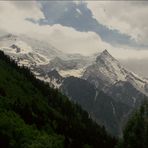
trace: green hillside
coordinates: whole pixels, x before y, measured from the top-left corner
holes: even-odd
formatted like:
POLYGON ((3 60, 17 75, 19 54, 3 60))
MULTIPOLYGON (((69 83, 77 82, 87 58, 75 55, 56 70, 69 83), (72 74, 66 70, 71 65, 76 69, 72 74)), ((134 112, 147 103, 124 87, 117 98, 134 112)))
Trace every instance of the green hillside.
POLYGON ((18 67, 17 64, 2 52, 0 52, 0 148, 63 148, 61 147, 70 148, 113 148, 116 143, 116 139, 107 134, 104 128, 99 126, 94 122, 90 119, 88 113, 81 108, 80 106, 69 101, 67 97, 63 95, 57 90, 50 88, 48 84, 36 79, 33 75, 27 68, 23 67, 18 67))
POLYGON ((123 132, 123 137, 117 146, 117 148, 148 148, 148 102, 144 102, 142 106, 136 111, 133 114, 129 120, 123 132))

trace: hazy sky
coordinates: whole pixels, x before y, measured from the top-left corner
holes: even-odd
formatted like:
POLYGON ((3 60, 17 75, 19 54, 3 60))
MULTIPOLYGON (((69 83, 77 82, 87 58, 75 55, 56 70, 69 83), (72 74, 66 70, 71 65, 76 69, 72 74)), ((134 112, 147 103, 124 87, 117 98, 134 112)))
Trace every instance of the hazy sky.
MULTIPOLYGON (((37 1, 30 1, 0 1, 0 31, 1 35, 5 33, 21 34, 25 34, 31 37, 35 38, 49 42, 59 49, 66 52, 73 53, 80 53, 85 55, 89 55, 106 49, 115 57, 123 61, 128 61, 128 64, 134 65, 134 61, 138 61, 144 64, 141 66, 145 68, 143 69, 148 69, 148 29, 148 2, 144 1, 140 2, 132 1, 121 1, 117 2, 109 1, 87 1, 81 5, 80 2, 56 1, 57 2, 49 1, 37 1)), ((148 76, 148 70, 144 70, 144 76, 148 76)))

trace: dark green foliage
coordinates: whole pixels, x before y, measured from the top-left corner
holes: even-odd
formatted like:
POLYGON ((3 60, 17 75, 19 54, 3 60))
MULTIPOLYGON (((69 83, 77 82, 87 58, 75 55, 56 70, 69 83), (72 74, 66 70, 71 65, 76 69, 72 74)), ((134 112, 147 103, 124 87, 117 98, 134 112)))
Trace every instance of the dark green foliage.
POLYGON ((120 148, 148 148, 148 102, 145 102, 138 111, 136 111, 128 122, 126 126, 124 131, 123 140, 121 140, 117 147, 120 148))
POLYGON ((52 148, 50 147, 57 148, 62 148, 63 142, 63 138, 62 136, 58 136, 54 134, 50 135, 47 135, 47 133, 43 131, 38 131, 36 128, 25 124, 24 122, 18 115, 11 111, 4 111, 0 113, 0 146, 3 147, 22 148, 52 148))
POLYGON ((85 147, 96 148, 113 148, 117 140, 107 134, 104 128, 99 126, 89 118, 88 113, 85 111, 78 105, 69 101, 69 99, 57 90, 50 88, 48 84, 36 79, 31 72, 27 68, 23 67, 18 67, 17 64, 2 52, 0 52, 0 147, 2 148, 6 147, 25 148, 56 148, 60 148, 64 147, 69 148, 81 148, 85 147))

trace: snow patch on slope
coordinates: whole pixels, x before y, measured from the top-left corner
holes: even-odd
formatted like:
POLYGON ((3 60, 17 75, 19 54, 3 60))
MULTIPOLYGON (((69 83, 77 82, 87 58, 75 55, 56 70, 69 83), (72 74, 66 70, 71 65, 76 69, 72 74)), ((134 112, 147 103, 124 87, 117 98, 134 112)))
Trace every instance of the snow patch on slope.
POLYGON ((56 80, 58 79, 52 79, 47 76, 44 76, 46 77, 36 75, 36 78, 42 81, 49 83, 49 84, 51 87, 59 89, 62 84, 62 82, 60 83, 56 80))
POLYGON ((79 69, 64 70, 60 70, 59 73, 62 77, 65 77, 72 76, 80 78, 83 74, 84 70, 83 68, 81 68, 79 69))
POLYGON ((127 76, 127 81, 129 81, 135 88, 143 93, 143 94, 148 95, 148 93, 145 88, 148 83, 148 81, 145 79, 143 79, 136 74, 132 72, 128 75, 130 76, 127 76))
POLYGON ((76 9, 76 10, 81 16, 82 12, 79 10, 81 9, 76 9))

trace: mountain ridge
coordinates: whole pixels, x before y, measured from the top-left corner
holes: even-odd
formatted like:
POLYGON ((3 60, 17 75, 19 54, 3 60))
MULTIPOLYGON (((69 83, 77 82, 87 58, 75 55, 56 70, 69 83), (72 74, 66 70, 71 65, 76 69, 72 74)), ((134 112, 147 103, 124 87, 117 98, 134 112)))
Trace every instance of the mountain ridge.
MULTIPOLYGON (((48 83, 52 87, 56 88, 60 90, 65 94, 69 96, 72 100, 77 102, 81 104, 83 108, 87 110, 92 117, 99 123, 103 123, 110 132, 115 135, 120 135, 123 133, 120 133, 122 127, 120 115, 125 120, 131 112, 142 103, 147 94, 148 88, 147 80, 143 79, 135 74, 127 70, 106 50, 95 55, 97 56, 87 57, 89 58, 79 55, 71 55, 63 53, 59 54, 59 52, 53 52, 47 51, 50 47, 43 43, 38 46, 39 41, 30 39, 30 43, 36 44, 35 48, 32 48, 32 51, 26 54, 21 55, 19 51, 14 54, 11 54, 11 50, 16 50, 15 47, 11 47, 10 53, 5 47, 5 49, 0 46, 0 47, 6 54, 10 55, 12 59, 15 59, 18 64, 25 61, 28 64, 20 64, 28 67, 34 74, 37 78, 48 83), (85 97, 79 93, 77 93, 81 96, 75 95, 78 87, 80 92, 84 92, 85 87, 89 89, 84 93, 88 94, 89 90, 92 97, 88 96, 93 99, 85 100, 85 97), (110 116, 114 120, 111 122, 108 121, 109 117, 104 109, 103 114, 100 114, 100 110, 105 108, 104 107, 110 108, 110 116), (104 98, 106 98, 106 103, 99 94, 99 92, 104 92, 104 98), (44 55, 41 54, 45 51, 47 62, 44 62, 44 55), (97 103, 98 101, 97 106, 92 104, 92 109, 86 105, 97 103), (38 57, 37 53, 38 49, 40 52, 38 57), (116 126, 114 128, 112 122, 114 122, 116 126), (101 102, 105 105, 100 106, 101 102), (118 117, 115 115, 119 113, 118 117), (71 86, 75 84, 75 87, 71 86), (93 86, 93 92, 91 90, 93 86), (51 55, 48 57, 49 53, 51 55), (41 60, 43 62, 38 62, 41 60), (104 117, 102 117, 104 113, 104 117)), ((16 36, 10 35, 9 39, 10 37, 11 44, 8 44, 8 47, 14 45, 15 41, 16 36), (11 40, 12 37, 15 40, 11 40)), ((5 42, 7 46, 7 37, 5 42)), ((51 51, 55 49, 52 46, 51 51)), ((0 43, 3 43, 1 38, 0 43)))
POLYGON ((60 148, 91 147, 97 148, 98 146, 102 148, 112 147, 113 148, 116 142, 116 139, 109 136, 106 132, 104 128, 98 125, 89 117, 87 112, 83 110, 80 106, 74 103, 70 102, 68 98, 62 94, 57 90, 52 88, 46 83, 35 78, 33 74, 28 68, 23 67, 19 67, 15 61, 10 58, 0 51, 0 138, 0 147, 3 148, 9 147, 14 148, 18 147, 21 148, 39 147, 54 148, 60 148))

